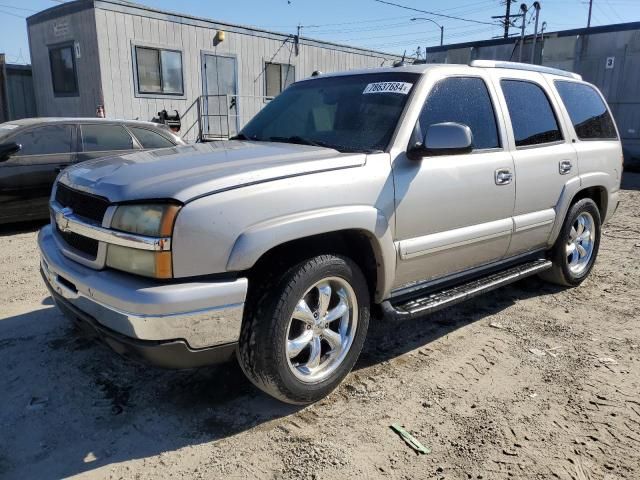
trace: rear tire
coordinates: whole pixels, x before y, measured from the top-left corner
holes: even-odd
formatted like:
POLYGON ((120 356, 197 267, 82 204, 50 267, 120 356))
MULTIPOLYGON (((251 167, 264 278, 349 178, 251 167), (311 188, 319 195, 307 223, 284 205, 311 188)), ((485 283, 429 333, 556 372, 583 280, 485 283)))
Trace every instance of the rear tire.
POLYGON ((290 268, 276 281, 258 288, 248 302, 237 351, 238 360, 244 372, 253 384, 268 394, 284 402, 295 404, 308 404, 320 400, 331 392, 352 369, 360 353, 366 337, 370 313, 368 285, 359 267, 351 260, 345 257, 330 255, 320 255, 301 262, 290 268))
POLYGON ((580 200, 571 206, 559 235, 554 245, 550 251, 550 259, 553 263, 552 268, 539 274, 543 280, 560 285, 573 287, 577 286, 587 278, 595 262, 599 248, 601 233, 601 219, 599 210, 594 201, 589 198, 580 200))

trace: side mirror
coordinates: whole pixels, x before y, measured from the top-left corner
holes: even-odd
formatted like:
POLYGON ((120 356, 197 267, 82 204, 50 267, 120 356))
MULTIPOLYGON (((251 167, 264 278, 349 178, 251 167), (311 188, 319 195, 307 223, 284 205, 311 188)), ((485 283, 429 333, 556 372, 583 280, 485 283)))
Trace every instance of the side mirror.
POLYGON ((443 123, 429 125, 422 144, 416 145, 408 150, 408 157, 414 159, 420 159, 426 156, 451 155, 468 153, 472 151, 473 137, 471 130, 467 125, 453 122, 447 122, 443 123))
POLYGON ((0 144, 0 162, 8 160, 10 157, 18 152, 22 149, 22 146, 13 142, 10 143, 0 144))

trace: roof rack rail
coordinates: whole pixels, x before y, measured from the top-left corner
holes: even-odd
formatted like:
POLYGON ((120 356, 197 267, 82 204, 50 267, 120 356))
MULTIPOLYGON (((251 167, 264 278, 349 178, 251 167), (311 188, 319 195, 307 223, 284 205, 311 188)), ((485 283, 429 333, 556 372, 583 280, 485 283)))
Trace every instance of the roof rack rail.
POLYGON ((578 74, 555 68, 537 65, 522 63, 505 61, 483 60, 473 60, 468 64, 473 67, 490 68, 500 68, 520 70, 531 71, 550 74, 567 77, 579 80, 582 80, 582 76, 578 74))

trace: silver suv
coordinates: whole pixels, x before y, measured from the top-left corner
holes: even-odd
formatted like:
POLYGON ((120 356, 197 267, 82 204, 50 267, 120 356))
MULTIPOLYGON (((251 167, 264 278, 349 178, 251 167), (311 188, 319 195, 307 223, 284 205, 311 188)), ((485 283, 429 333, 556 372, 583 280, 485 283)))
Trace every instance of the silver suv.
POLYGON ((193 145, 90 161, 62 172, 51 196, 51 222, 39 234, 42 274, 55 302, 70 317, 107 342, 118 353, 166 367, 189 368, 224 361, 235 353, 246 375, 259 388, 283 401, 305 405, 326 396, 354 366, 365 340, 372 306, 379 304, 383 321, 417 317, 533 274, 564 286, 577 286, 587 277, 597 257, 602 225, 617 209, 623 155, 616 126, 600 92, 577 75, 558 70, 510 63, 477 61, 469 65, 406 66, 318 76, 292 85, 266 106, 232 141, 193 145))

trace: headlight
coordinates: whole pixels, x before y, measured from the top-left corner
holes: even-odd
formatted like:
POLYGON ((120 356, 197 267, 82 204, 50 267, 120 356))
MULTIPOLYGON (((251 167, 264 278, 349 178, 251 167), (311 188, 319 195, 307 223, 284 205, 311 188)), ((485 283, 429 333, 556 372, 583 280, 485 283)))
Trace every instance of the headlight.
POLYGON ((173 228, 173 223, 180 207, 172 204, 163 204, 141 205, 135 204, 133 205, 122 205, 117 208, 111 223, 111 228, 130 233, 154 237, 166 237, 171 236, 173 228))
MULTIPOLYGON (((174 222, 180 207, 173 204, 135 204, 133 205, 122 205, 117 208, 111 223, 111 228, 125 232, 149 237, 162 238, 171 237, 174 222)), ((170 251, 154 251, 120 246, 111 243, 107 248, 106 265, 112 268, 130 273, 149 277, 166 279, 172 277, 172 257, 170 251)))

